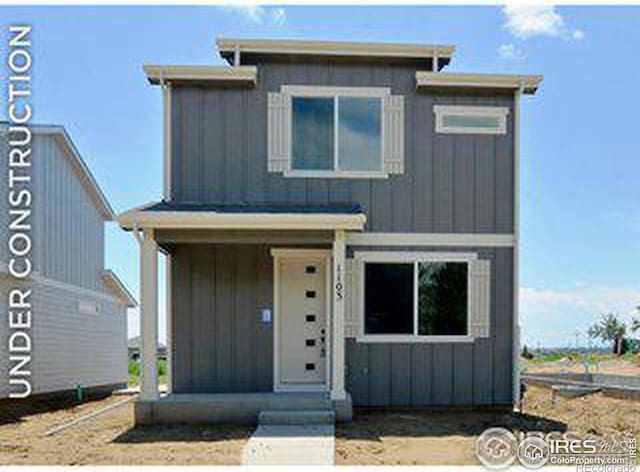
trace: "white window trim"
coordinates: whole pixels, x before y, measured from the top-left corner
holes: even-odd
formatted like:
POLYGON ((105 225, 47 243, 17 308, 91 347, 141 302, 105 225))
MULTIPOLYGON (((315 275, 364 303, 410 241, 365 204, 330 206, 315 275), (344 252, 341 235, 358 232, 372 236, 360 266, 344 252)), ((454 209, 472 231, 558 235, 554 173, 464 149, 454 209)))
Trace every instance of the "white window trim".
POLYGON ((442 105, 434 105, 435 123, 435 129, 436 133, 453 134, 469 134, 492 135, 505 135, 507 132, 507 116, 509 113, 509 109, 505 107, 464 106, 442 105), (486 128, 466 127, 445 126, 443 122, 445 115, 489 117, 497 117, 499 121, 497 129, 486 128))
POLYGON ((354 261, 356 265, 357 281, 357 312, 359 329, 356 338, 356 342, 363 343, 469 343, 474 341, 474 336, 468 334, 464 335, 417 335, 418 297, 417 276, 418 262, 464 262, 468 264, 467 277, 467 333, 471 333, 471 313, 472 307, 469 292, 472 283, 471 262, 477 259, 477 253, 449 252, 403 252, 363 251, 354 253, 354 261), (365 263, 414 263, 414 334, 365 334, 365 319, 364 306, 365 286, 364 267, 365 263))
MULTIPOLYGON (((363 178, 367 179, 378 178, 388 178, 388 173, 384 171, 385 166, 384 155, 385 143, 384 122, 385 118, 383 98, 391 94, 390 88, 364 87, 305 86, 291 85, 283 85, 280 92, 292 98, 297 97, 334 98, 334 143, 333 170, 303 170, 289 169, 282 174, 286 177, 295 178, 363 178), (380 170, 373 171, 339 170, 339 148, 338 144, 339 134, 338 122, 339 118, 339 97, 372 98, 380 98, 380 106, 381 133, 380 146, 380 170)), ((290 106, 288 120, 293 127, 293 110, 290 106)), ((291 166, 293 162, 293 138, 290 143, 291 166)))

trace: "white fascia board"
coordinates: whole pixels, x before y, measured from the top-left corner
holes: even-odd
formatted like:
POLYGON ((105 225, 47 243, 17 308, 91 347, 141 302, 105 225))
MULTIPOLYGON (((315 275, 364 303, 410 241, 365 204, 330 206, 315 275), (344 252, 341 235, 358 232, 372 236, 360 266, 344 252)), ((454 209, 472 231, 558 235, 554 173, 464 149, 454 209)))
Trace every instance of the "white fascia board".
POLYGON ((112 270, 108 269, 103 271, 101 275, 103 281, 108 289, 119 299, 126 304, 127 307, 134 308, 138 306, 138 302, 122 282, 112 270))
POLYGON ((540 75, 518 75, 496 74, 454 73, 449 73, 425 71, 416 71, 416 86, 418 89, 423 88, 455 87, 462 88, 485 88, 519 90, 526 94, 534 94, 544 78, 540 75))
POLYGON ((131 210, 118 216, 117 220, 122 228, 131 229, 136 226, 140 228, 169 229, 211 229, 264 230, 268 229, 277 230, 332 230, 337 229, 361 231, 367 219, 364 214, 329 214, 267 213, 221 213, 213 212, 143 211, 131 210))
POLYGON ((216 43, 217 48, 220 53, 229 53, 237 51, 241 53, 270 54, 313 55, 326 56, 381 57, 414 58, 429 58, 434 57, 451 58, 455 50, 454 45, 431 45, 388 43, 345 42, 331 41, 276 40, 217 38, 216 43))
POLYGON ((164 81, 180 80, 181 81, 217 81, 222 82, 244 84, 254 86, 257 82, 257 68, 254 66, 211 66, 189 65, 144 65, 143 69, 150 83, 156 85, 164 81))

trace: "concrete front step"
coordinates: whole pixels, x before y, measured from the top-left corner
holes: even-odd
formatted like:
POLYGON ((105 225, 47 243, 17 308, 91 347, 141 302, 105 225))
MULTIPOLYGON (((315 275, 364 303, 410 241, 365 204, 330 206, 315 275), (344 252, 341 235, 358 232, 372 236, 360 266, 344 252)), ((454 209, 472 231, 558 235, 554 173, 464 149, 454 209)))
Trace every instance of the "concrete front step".
POLYGON ((293 411, 279 410, 272 410, 270 411, 260 411, 258 419, 259 425, 331 425, 335 424, 335 412, 332 410, 297 410, 293 411))

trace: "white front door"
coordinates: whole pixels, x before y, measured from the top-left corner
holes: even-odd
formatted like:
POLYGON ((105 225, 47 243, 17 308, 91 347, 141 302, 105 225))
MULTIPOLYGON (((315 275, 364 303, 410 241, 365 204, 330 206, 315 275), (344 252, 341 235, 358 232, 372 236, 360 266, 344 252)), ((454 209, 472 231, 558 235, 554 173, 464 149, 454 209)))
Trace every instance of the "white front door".
POLYGON ((315 255, 313 251, 291 250, 290 256, 284 255, 276 258, 277 281, 276 333, 276 390, 301 391, 326 390, 328 334, 327 323, 327 286, 328 280, 327 257, 320 252, 315 255))

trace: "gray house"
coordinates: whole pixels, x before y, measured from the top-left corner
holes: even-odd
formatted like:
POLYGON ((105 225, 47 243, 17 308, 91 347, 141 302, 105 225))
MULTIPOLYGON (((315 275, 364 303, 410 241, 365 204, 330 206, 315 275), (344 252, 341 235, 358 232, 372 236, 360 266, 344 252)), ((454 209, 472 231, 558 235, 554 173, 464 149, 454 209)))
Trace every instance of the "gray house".
POLYGON ((0 154, 8 160, 9 149, 30 149, 31 169, 30 189, 32 196, 30 223, 32 272, 28 279, 16 280, 10 272, 11 256, 9 251, 10 225, 15 222, 10 215, 8 185, 0 185, 0 293, 3 301, 0 305, 0 398, 16 395, 57 393, 74 390, 79 386, 85 389, 111 390, 126 383, 128 377, 126 340, 127 308, 135 306, 136 302, 115 274, 104 266, 104 223, 115 218, 114 212, 65 129, 61 126, 29 125, 30 136, 23 131, 13 130, 5 123, 0 123, 0 154), (10 357, 10 338, 18 331, 12 328, 9 320, 24 320, 24 311, 17 310, 9 317, 7 302, 10 290, 31 291, 27 301, 30 305, 30 327, 22 330, 28 332, 31 340, 30 361, 22 366, 10 357), (17 375, 15 371, 29 371, 30 375, 17 375), (24 382, 12 381, 29 379, 30 387, 24 382))
POLYGON ((164 103, 164 198, 118 216, 121 227, 134 231, 141 248, 143 392, 135 410, 138 423, 253 420, 264 410, 335 409, 337 419, 350 419, 353 407, 390 407, 455 406, 512 408, 519 397, 518 281, 519 103, 522 94, 534 94, 542 78, 538 76, 446 73, 454 46, 270 40, 217 39, 218 52, 230 66, 144 66, 149 83, 161 86, 164 103), (167 304, 170 395, 158 398, 155 361, 157 322, 157 250, 167 254, 168 294, 167 304))

